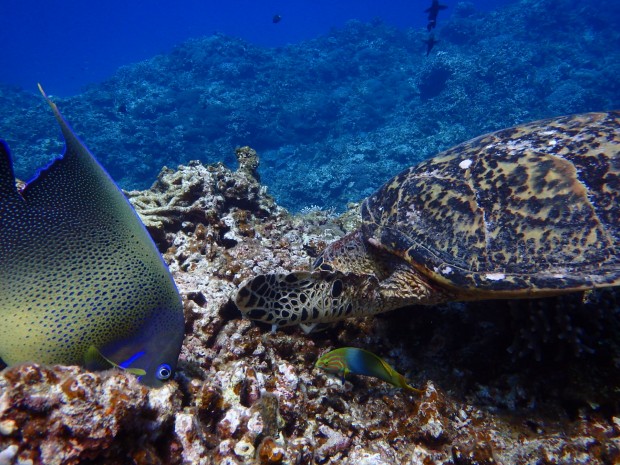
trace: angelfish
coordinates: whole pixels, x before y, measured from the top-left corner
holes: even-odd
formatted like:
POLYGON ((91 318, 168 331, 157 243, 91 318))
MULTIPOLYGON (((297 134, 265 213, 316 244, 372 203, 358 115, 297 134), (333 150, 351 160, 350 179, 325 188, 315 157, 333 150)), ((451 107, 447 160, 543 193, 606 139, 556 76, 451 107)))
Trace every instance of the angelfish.
POLYGON ((41 171, 21 190, 17 188, 9 149, 5 141, 0 142, 0 358, 8 365, 29 362, 48 364, 81 365, 91 369, 103 369, 117 366, 139 375, 143 383, 155 387, 173 376, 185 331, 182 301, 170 273, 151 238, 125 196, 74 133, 39 85, 40 91, 55 115, 65 140, 65 153, 41 171))
POLYGON ((346 347, 333 350, 321 356, 316 362, 315 367, 319 368, 331 374, 337 375, 344 379, 350 374, 360 375, 364 375, 378 378, 393 385, 413 392, 419 394, 424 392, 409 385, 404 376, 397 372, 385 361, 373 353, 362 349, 351 347, 346 347))

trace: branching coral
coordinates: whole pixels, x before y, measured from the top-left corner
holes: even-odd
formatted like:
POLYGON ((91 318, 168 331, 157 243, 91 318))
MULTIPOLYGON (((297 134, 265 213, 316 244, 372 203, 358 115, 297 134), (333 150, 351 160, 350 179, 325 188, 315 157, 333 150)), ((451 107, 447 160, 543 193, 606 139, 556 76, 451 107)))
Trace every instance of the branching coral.
POLYGON ((277 214, 279 208, 260 184, 256 170, 259 162, 256 152, 247 146, 237 150, 239 169, 233 172, 220 163, 206 166, 196 161, 181 166, 175 171, 164 167, 151 189, 142 191, 130 191, 126 194, 144 223, 164 251, 169 244, 165 244, 165 233, 173 233, 179 230, 193 231, 198 224, 215 229, 218 236, 221 231, 231 229, 233 225, 222 220, 228 214, 236 218, 232 222, 241 231, 239 235, 243 236, 243 226, 250 217, 277 214))

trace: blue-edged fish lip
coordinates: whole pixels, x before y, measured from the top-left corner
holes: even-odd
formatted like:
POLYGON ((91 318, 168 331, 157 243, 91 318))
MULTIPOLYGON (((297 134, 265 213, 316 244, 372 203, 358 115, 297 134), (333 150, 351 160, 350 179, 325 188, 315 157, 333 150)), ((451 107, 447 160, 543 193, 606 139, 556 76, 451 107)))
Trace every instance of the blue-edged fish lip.
POLYGON ((130 368, 133 363, 140 358, 145 355, 145 351, 139 351, 133 355, 128 359, 120 363, 119 364, 120 367, 124 369, 130 368))

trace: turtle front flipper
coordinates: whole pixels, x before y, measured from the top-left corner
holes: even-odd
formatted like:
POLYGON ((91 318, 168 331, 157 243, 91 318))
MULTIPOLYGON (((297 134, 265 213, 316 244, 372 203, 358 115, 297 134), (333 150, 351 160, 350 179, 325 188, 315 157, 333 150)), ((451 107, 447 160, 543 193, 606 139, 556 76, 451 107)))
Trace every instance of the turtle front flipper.
POLYGON ((385 310, 380 291, 380 284, 375 275, 321 271, 307 272, 299 271, 288 273, 275 273, 259 275, 243 283, 235 296, 235 303, 242 313, 250 319, 264 322, 276 327, 295 325, 312 325, 318 323, 327 323, 354 316, 367 316, 385 310))

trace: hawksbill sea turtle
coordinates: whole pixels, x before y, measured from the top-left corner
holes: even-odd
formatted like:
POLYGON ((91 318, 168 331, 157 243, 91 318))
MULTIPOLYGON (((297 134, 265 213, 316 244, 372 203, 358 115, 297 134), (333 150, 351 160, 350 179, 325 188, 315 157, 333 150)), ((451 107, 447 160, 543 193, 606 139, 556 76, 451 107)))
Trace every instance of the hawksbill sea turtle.
POLYGON ((460 144, 398 174, 361 204, 362 226, 330 245, 313 264, 313 270, 259 275, 242 283, 235 297, 236 305, 246 317, 271 324, 273 328, 299 324, 310 330, 315 324, 332 322, 349 317, 370 315, 414 304, 431 305, 452 301, 534 298, 620 285, 620 111, 567 116, 538 121, 491 133, 460 144))

